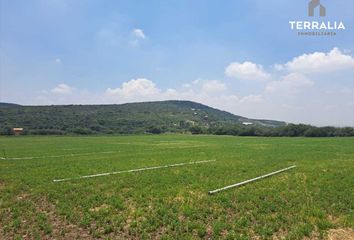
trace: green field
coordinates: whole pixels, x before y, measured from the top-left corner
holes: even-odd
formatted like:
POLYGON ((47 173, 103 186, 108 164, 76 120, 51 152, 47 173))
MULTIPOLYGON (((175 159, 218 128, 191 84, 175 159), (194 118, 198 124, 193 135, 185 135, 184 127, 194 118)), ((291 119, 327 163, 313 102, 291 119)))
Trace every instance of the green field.
POLYGON ((174 239, 317 239, 327 238, 328 233, 342 232, 348 237, 353 236, 354 219, 353 215, 354 183, 354 138, 275 138, 177 135, 141 136, 39 137, 0 137, 0 239, 174 239), (146 171, 53 183, 54 179, 75 177, 86 175, 210 159, 217 159, 213 162, 146 171), (208 191, 284 168, 292 165, 298 165, 295 169, 250 184, 213 195, 208 195, 208 191))

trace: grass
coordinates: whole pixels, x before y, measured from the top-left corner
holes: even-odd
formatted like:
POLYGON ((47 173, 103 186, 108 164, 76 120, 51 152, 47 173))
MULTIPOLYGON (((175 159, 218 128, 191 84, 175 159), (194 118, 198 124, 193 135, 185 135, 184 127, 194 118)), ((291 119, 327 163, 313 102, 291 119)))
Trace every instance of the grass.
POLYGON ((198 239, 202 238, 227 239, 281 239, 325 238, 329 229, 353 229, 354 138, 280 138, 166 135, 152 136, 139 136, 44 137, 0 137, 0 156, 8 159, 0 159, 0 239, 136 239, 198 239), (68 178, 101 173, 216 158, 215 162, 93 178, 54 183, 53 179, 68 178), (210 196, 208 191, 265 174, 292 165, 298 165, 295 169, 247 185, 210 196))

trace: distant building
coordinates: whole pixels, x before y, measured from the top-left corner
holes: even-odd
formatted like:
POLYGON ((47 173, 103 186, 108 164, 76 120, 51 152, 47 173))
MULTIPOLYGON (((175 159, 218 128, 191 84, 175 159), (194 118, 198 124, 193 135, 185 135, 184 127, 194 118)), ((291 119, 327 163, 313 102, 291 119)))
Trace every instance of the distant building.
POLYGON ((12 130, 15 135, 19 135, 23 132, 23 128, 13 128, 12 130))
POLYGON ((250 122, 242 122, 243 125, 252 125, 254 123, 250 122))

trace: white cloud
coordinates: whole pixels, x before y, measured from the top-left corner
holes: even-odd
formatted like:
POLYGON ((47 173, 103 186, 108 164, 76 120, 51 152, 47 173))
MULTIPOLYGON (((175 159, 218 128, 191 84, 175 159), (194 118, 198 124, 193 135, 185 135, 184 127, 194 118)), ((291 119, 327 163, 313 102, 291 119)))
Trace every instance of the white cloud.
POLYGON ((348 87, 345 87, 341 89, 340 92, 344 94, 354 94, 354 87, 353 89, 348 87))
POLYGON ((206 99, 211 96, 215 94, 219 94, 226 90, 226 85, 218 80, 204 80, 198 79, 191 82, 187 84, 183 84, 179 90, 173 89, 162 90, 158 88, 154 82, 145 78, 138 78, 125 82, 118 88, 108 88, 105 92, 105 96, 112 100, 117 101, 136 101, 157 100, 180 99, 186 99, 193 100, 200 99, 201 97, 206 99))
POLYGON ((219 93, 225 90, 226 90, 226 85, 223 83, 217 80, 208 80, 210 81, 205 81, 202 86, 202 91, 208 93, 219 93))
POLYGON ((229 77, 237 78, 241 79, 250 80, 266 80, 270 78, 270 74, 263 70, 263 69, 262 65, 258 65, 251 62, 243 62, 245 63, 234 62, 228 65, 225 70, 225 74, 229 77))
POLYGON ((240 99, 240 102, 243 103, 260 103, 264 101, 264 99, 262 95, 249 95, 247 96, 246 96, 240 99))
POLYGON ((284 65, 280 64, 276 64, 273 66, 276 71, 280 71, 284 70, 284 65))
POLYGON ((57 63, 61 63, 61 59, 60 58, 56 58, 55 61, 57 63))
POLYGON ((73 91, 75 89, 66 84, 62 83, 55 87, 56 88, 51 89, 51 92, 55 94, 66 94, 64 95, 71 94, 73 91))
POLYGON ((193 84, 195 85, 201 82, 201 79, 195 79, 197 80, 193 80, 192 83, 193 84))
POLYGON ((298 73, 291 73, 282 77, 280 80, 276 81, 269 82, 266 86, 265 91, 268 93, 277 93, 283 95, 287 95, 292 94, 297 92, 301 89, 309 87, 315 84, 314 83, 314 82, 310 80, 303 75, 298 73))
POLYGON ((304 54, 300 56, 296 57, 291 61, 281 66, 285 69, 292 72, 313 73, 325 73, 337 71, 347 69, 354 69, 354 58, 341 52, 338 48, 333 48, 330 52, 326 53, 322 52, 316 52, 308 54, 304 54))
POLYGON ((336 48, 328 53, 311 53, 300 56, 287 63, 273 65, 273 70, 281 71, 271 75, 263 70, 262 66, 249 62, 230 64, 225 71, 226 75, 242 79, 257 79, 268 80, 261 84, 257 83, 257 88, 245 88, 242 81, 230 84, 220 80, 213 80, 197 79, 178 86, 174 89, 161 89, 158 84, 146 78, 139 78, 126 81, 116 88, 107 88, 105 92, 86 92, 75 89, 65 84, 60 84, 53 89, 42 92, 37 101, 42 104, 62 104, 79 103, 84 104, 117 103, 168 100, 189 100, 198 102, 242 116, 254 118, 276 119, 291 122, 301 122, 319 125, 354 125, 354 114, 352 110, 354 105, 354 87, 352 79, 352 69, 348 73, 348 68, 353 68, 352 57, 341 52, 336 48), (318 70, 328 71, 325 76, 312 74, 318 70), (233 84, 238 84, 237 88, 244 92, 238 92, 232 88, 233 84), (321 67, 317 66, 317 62, 321 62, 321 67), (332 81, 332 79, 340 79, 340 81, 332 81))
POLYGON ((128 98, 132 98, 142 96, 152 96, 156 95, 161 91, 156 87, 155 83, 145 78, 139 78, 137 79, 133 79, 127 82, 124 82, 120 88, 114 88, 116 89, 108 88, 106 91, 106 95, 109 96, 115 96, 128 98))
POLYGON ((198 79, 182 85, 179 89, 171 89, 163 90, 158 88, 154 82, 145 78, 138 78, 140 79, 135 79, 125 82, 119 88, 111 89, 113 88, 108 88, 105 93, 105 102, 112 102, 119 103, 133 101, 148 101, 171 100, 188 100, 202 103, 225 110, 230 110, 229 106, 234 106, 235 104, 239 104, 243 101, 247 102, 254 101, 253 97, 240 99, 239 97, 233 94, 228 94, 225 92, 227 89, 225 84, 218 80, 206 80, 198 79))
POLYGON ((137 38, 144 39, 146 38, 146 35, 145 35, 143 30, 141 29, 140 29, 136 28, 138 29, 133 29, 132 31, 133 35, 137 38))
POLYGON ((50 91, 43 91, 40 96, 36 99, 37 104, 105 104, 148 101, 171 100, 187 100, 199 102, 206 105, 231 112, 238 115, 253 118, 275 119, 290 122, 299 122, 310 123, 320 125, 336 125, 338 126, 353 125, 354 114, 353 109, 354 100, 352 92, 353 87, 332 88, 330 92, 326 92, 327 88, 321 88, 320 83, 316 82, 316 88, 314 87, 314 81, 303 74, 297 73, 291 73, 281 77, 276 81, 267 82, 262 92, 239 95, 220 80, 208 80, 198 79, 187 83, 175 89, 160 89, 156 83, 148 79, 144 78, 133 79, 122 84, 117 88, 108 88, 104 93, 100 92, 93 93, 78 89, 73 90, 67 85, 61 84, 50 91), (66 94, 58 95, 57 93, 69 92, 71 91, 76 94, 66 94))

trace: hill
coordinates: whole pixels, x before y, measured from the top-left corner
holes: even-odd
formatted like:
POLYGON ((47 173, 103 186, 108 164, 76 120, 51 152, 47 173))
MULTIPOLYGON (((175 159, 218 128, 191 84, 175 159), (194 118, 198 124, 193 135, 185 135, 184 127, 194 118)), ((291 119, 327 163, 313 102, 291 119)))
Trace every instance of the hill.
POLYGON ((14 107, 19 106, 20 106, 20 105, 12 103, 4 103, 0 102, 0 108, 14 107))
POLYGON ((12 104, 0 104, 0 123, 4 132, 13 127, 22 127, 30 133, 35 134, 45 134, 78 133, 82 134, 99 133, 142 133, 149 132, 153 133, 168 132, 185 132, 194 127, 200 127, 206 129, 235 125, 243 126, 245 123, 254 126, 261 126, 274 127, 287 125, 283 122, 270 120, 264 120, 250 119, 245 117, 239 116, 201 104, 189 101, 160 101, 153 102, 129 103, 117 105, 64 105, 42 106, 23 106, 12 104))

